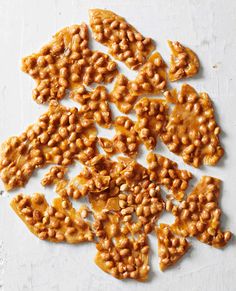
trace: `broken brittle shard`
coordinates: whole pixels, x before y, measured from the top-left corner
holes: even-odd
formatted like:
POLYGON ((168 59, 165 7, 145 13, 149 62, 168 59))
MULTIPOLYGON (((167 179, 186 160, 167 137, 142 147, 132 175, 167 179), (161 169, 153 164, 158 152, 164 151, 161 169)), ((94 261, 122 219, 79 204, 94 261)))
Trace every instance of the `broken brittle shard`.
POLYGON ((162 99, 148 98, 144 97, 138 102, 136 104, 134 108, 136 112, 137 118, 135 125, 135 129, 137 132, 141 141, 142 141, 148 150, 153 150, 157 143, 158 137, 161 137, 166 130, 166 126, 168 121, 168 106, 166 101, 162 99))
POLYGON ((118 153, 122 153, 133 158, 137 156, 140 142, 139 137, 137 133, 134 128, 135 123, 128 117, 126 116, 119 116, 114 120, 114 125, 116 133, 114 137, 110 140, 106 138, 99 138, 98 140, 100 145, 103 149, 109 156, 118 153))
POLYGON ((90 119, 94 119, 95 122, 102 127, 106 128, 110 128, 111 127, 112 119, 112 115, 109 103, 108 102, 109 98, 109 94, 104 86, 97 86, 94 90, 90 91, 87 90, 84 85, 80 85, 70 93, 70 98, 75 101, 81 104, 81 107, 79 111, 84 114, 83 115, 84 117, 90 119))
POLYGON ((176 217, 175 223, 170 227, 174 232, 185 237, 196 237, 200 241, 218 248, 224 247, 227 244, 231 237, 231 231, 222 231, 220 227, 220 219, 222 211, 219 207, 220 180, 212 177, 207 176, 203 176, 199 182, 188 196, 186 200, 182 201, 178 207, 170 207, 172 212, 176 217))
POLYGON ((66 166, 72 163, 77 159, 84 163, 96 155, 96 136, 97 132, 94 126, 93 120, 84 118, 82 113, 79 112, 77 108, 68 108, 58 104, 57 101, 51 101, 47 112, 41 116, 35 124, 29 126, 21 135, 8 138, 1 146, 0 159, 0 175, 6 189, 10 190, 14 188, 24 186, 33 173, 35 169, 43 167, 48 164, 56 164, 66 166))
POLYGON ((53 99, 61 100, 65 96, 66 90, 75 88, 81 84, 89 85, 93 83, 107 83, 111 82, 117 73, 117 67, 115 62, 107 55, 98 51, 92 51, 89 47, 89 38, 87 25, 84 22, 80 25, 73 25, 62 29, 56 33, 51 42, 42 47, 40 51, 22 59, 22 70, 34 78, 36 82, 36 87, 33 91, 33 97, 37 103, 45 103, 53 99))
POLYGON ((224 151, 219 141, 220 128, 217 124, 212 103, 207 93, 197 93, 194 88, 187 84, 183 84, 180 93, 178 95, 175 90, 171 92, 166 92, 167 101, 174 103, 174 107, 169 116, 169 120, 165 128, 165 131, 162 135, 162 139, 169 149, 169 150, 182 157, 185 162, 195 167, 199 167, 203 164, 208 165, 215 165, 223 155, 224 151))
POLYGON ((148 168, 150 175, 151 180, 154 181, 170 190, 174 198, 180 201, 183 199, 185 192, 188 187, 189 182, 193 175, 187 170, 182 170, 178 169, 177 163, 165 157, 158 154, 150 153, 147 156, 148 168))
POLYGON ((91 9, 89 13, 90 21, 90 25, 92 29, 94 38, 99 42, 103 44, 109 48, 109 53, 117 59, 117 60, 122 61, 131 69, 137 69, 141 65, 145 63, 147 58, 154 48, 155 47, 151 38, 147 38, 143 36, 131 25, 127 23, 125 19, 111 11, 107 10, 95 9, 91 9))
POLYGON ((140 69, 135 79, 134 80, 130 80, 125 76, 123 74, 119 74, 117 78, 113 89, 110 95, 110 101, 116 104, 118 108, 121 112, 126 113, 130 112, 133 108, 136 101, 138 97, 143 95, 158 94, 164 91, 166 87, 167 82, 166 71, 166 66, 161 56, 157 51, 154 54, 150 56, 148 60, 140 69))
POLYGON ((78 243, 86 241, 93 241, 93 234, 89 223, 82 218, 79 212, 76 211, 68 200, 64 200, 60 197, 54 199, 52 206, 49 206, 43 194, 36 193, 31 197, 20 194, 11 200, 11 205, 13 209, 26 225, 32 233, 41 239, 53 242, 57 242, 78 243))
POLYGON ((169 267, 174 265, 175 264, 185 255, 188 250, 190 246, 188 242, 184 237, 180 237, 174 234, 172 230, 171 229, 170 225, 164 224, 160 224, 156 229, 156 233, 158 241, 158 250, 159 260, 160 258, 159 264, 161 271, 165 270, 169 267))
POLYGON ((190 49, 177 42, 168 41, 168 43, 172 53, 170 63, 169 75, 169 79, 171 82, 179 80, 183 78, 186 78, 191 77, 197 74, 199 70, 199 61, 197 55, 190 49))
POLYGON ((129 278, 141 281, 147 281, 150 267, 149 264, 149 248, 147 235, 143 234, 139 234, 135 237, 128 237, 128 232, 122 232, 120 227, 122 223, 122 221, 117 214, 105 213, 102 218, 101 215, 95 219, 95 233, 98 233, 102 231, 102 235, 99 239, 99 241, 96 246, 97 250, 97 253, 95 257, 95 263, 104 271, 119 279, 124 279, 129 278))

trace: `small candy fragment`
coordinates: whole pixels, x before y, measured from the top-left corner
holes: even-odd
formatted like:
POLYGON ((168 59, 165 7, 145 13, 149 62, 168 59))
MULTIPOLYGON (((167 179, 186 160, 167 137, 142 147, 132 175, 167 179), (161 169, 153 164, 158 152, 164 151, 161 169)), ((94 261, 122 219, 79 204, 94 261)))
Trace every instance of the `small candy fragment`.
POLYGON ((188 242, 185 238, 176 236, 172 231, 170 226, 166 224, 160 224, 156 229, 156 233, 158 240, 158 254, 160 259, 159 264, 161 271, 163 271, 177 263, 184 255, 188 250, 190 246, 188 242))
POLYGON ((168 44, 170 48, 172 53, 170 62, 169 79, 171 82, 179 80, 183 78, 186 78, 191 77, 197 74, 199 70, 199 66, 200 66, 198 58, 196 54, 190 49, 177 42, 168 41, 168 44))

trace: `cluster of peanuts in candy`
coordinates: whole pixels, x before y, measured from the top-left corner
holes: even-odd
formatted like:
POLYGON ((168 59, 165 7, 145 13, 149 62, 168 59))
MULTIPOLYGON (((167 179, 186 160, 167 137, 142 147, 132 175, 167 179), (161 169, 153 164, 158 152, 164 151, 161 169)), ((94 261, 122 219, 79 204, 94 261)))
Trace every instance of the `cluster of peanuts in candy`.
POLYGON ((0 156, 0 164, 1 178, 8 190, 18 187, 24 186, 35 169, 41 168, 47 164, 57 164, 66 166, 72 163, 76 159, 84 163, 96 154, 96 128, 94 127, 93 120, 84 118, 77 108, 67 108, 59 104, 55 101, 51 101, 48 111, 40 117, 36 123, 28 127, 25 132, 19 136, 11 137, 2 144, 0 156))
POLYGON ((184 84, 178 94, 176 90, 168 90, 167 80, 174 81, 195 75, 199 69, 199 60, 193 51, 177 42, 168 41, 172 52, 169 73, 166 73, 166 65, 158 51, 151 54, 155 47, 152 40, 143 36, 121 17, 110 11, 94 9, 90 12, 90 24, 95 39, 108 47, 111 55, 118 60, 124 62, 128 68, 135 70, 139 69, 135 78, 131 81, 123 74, 118 73, 117 64, 107 55, 98 51, 92 51, 89 47, 88 26, 84 24, 67 27, 59 31, 48 45, 44 46, 39 52, 23 59, 22 69, 36 80, 37 85, 33 92, 33 98, 39 103, 49 102, 49 110, 40 117, 36 123, 30 126, 20 135, 9 138, 2 144, 0 152, 0 174, 5 186, 6 190, 24 186, 35 170, 50 164, 54 164, 40 182, 44 186, 54 185, 57 196, 49 206, 43 194, 35 193, 32 197, 20 194, 12 200, 11 206, 33 234, 41 239, 56 242, 79 243, 85 241, 92 241, 96 243, 97 253, 94 261, 102 270, 119 279, 131 278, 141 281, 147 280, 150 269, 148 235, 155 230, 158 240, 158 252, 160 260, 160 269, 163 270, 175 264, 189 249, 188 237, 196 237, 199 241, 218 248, 224 247, 231 238, 231 232, 221 230, 220 224, 221 210, 218 203, 220 188, 220 180, 205 175, 186 198, 186 194, 192 175, 189 171, 179 169, 177 163, 161 155, 149 152, 147 156, 147 169, 135 160, 142 142, 148 151, 154 150, 159 139, 174 153, 182 157, 184 162, 197 168, 203 164, 215 165, 224 153, 219 140, 220 129, 215 120, 213 106, 207 93, 197 93, 190 85, 184 84), (72 179, 65 178, 67 167, 77 160, 84 165, 83 170, 72 179), (113 119, 110 102, 114 103, 121 112, 128 113, 133 110, 136 114, 136 121, 126 116, 118 116, 113 119), (115 127, 115 135, 111 138, 97 136, 96 123, 103 128, 115 127), (164 211, 171 212, 175 218, 173 225, 161 224, 157 225, 158 219, 164 211), (80 108, 68 108, 58 103, 64 97, 70 89, 69 98, 80 104, 80 108), (90 209, 86 204, 78 210, 72 207, 71 199, 77 200, 82 197, 88 198, 90 209), (110 83, 117 76, 111 93, 103 85, 87 88, 94 83, 110 83), (162 93, 165 98, 144 97, 149 95, 162 93), (168 193, 166 198, 162 197, 161 187, 167 188, 168 193), (128 157, 119 156, 116 162, 110 156, 121 153, 128 157), (107 155, 101 154, 97 145, 101 146, 107 155), (86 218, 92 213, 92 223, 86 218))
POLYGON ((171 191, 175 199, 180 201, 183 199, 184 195, 189 183, 189 181, 192 177, 192 175, 189 171, 185 170, 178 170, 178 164, 165 157, 158 154, 150 153, 147 156, 148 168, 150 175, 150 179, 157 182, 159 184, 164 186, 171 191))
POLYGON ((156 145, 158 136, 161 136, 165 130, 168 118, 168 106, 165 100, 161 99, 153 99, 144 97, 138 102, 136 104, 134 108, 138 119, 135 125, 135 129, 139 135, 140 139, 144 144, 148 150, 154 149, 156 145))
POLYGON ((151 39, 143 36, 133 27, 129 24, 121 17, 110 11, 101 10, 97 9, 91 9, 90 12, 90 25, 92 29, 94 37, 98 42, 100 42, 109 48, 109 53, 117 59, 125 63, 129 68, 133 69, 137 69, 141 65, 145 63, 147 57, 154 48, 154 45, 151 39))
POLYGON ((207 93, 202 93, 198 94, 190 85, 184 84, 178 96, 176 96, 176 92, 166 92, 167 99, 169 98, 171 102, 175 103, 175 106, 169 116, 169 121, 165 129, 165 133, 161 135, 163 142, 168 146, 169 150, 181 156, 185 162, 195 167, 199 167, 202 163, 208 165, 215 165, 224 153, 224 151, 220 144, 219 138, 220 128, 215 121, 214 112, 211 101, 207 93))
POLYGON ((49 205, 42 194, 36 193, 31 197, 20 194, 12 199, 11 205, 14 210, 26 224, 31 232, 38 236, 41 240, 47 240, 53 242, 58 242, 77 243, 85 241, 93 241, 93 233, 89 223, 82 218, 80 213, 73 208, 70 202, 59 197, 54 199, 52 207, 49 205))
POLYGON ((24 58, 22 64, 22 70, 27 73, 35 79, 37 83, 37 87, 33 90, 33 98, 39 103, 44 103, 52 99, 61 99, 66 95, 66 90, 76 87, 76 85, 83 83, 87 85, 94 83, 107 83, 111 82, 117 73, 117 67, 115 62, 107 55, 98 51, 92 51, 89 47, 89 38, 87 25, 83 23, 80 25, 74 25, 64 28, 55 35, 50 43, 41 48, 39 52, 24 58))
POLYGON ((141 281, 145 281, 148 277, 150 267, 148 263, 149 259, 149 247, 147 237, 145 234, 139 234, 137 238, 128 237, 120 231, 118 226, 121 225, 120 218, 112 214, 108 214, 109 219, 101 222, 99 226, 103 229, 106 227, 107 231, 106 236, 101 239, 100 240, 97 245, 97 253, 95 258, 95 262, 101 269, 115 277, 119 279, 124 279, 128 278, 135 279, 141 281), (116 233, 114 235, 114 229, 117 229, 116 233))
POLYGON ((114 125, 116 133, 114 137, 110 140, 106 138, 99 138, 99 143, 104 150, 108 155, 112 155, 116 153, 122 153, 126 155, 131 157, 135 157, 138 153, 138 148, 140 143, 138 134, 137 133, 134 128, 135 123, 128 117, 126 116, 119 116, 114 120, 114 125))
POLYGON ((172 231, 170 226, 166 224, 160 224, 156 229, 156 231, 158 239, 158 254, 160 258, 160 269, 163 271, 170 266, 176 263, 188 250, 190 246, 188 242, 184 237, 180 237, 176 236, 174 232, 172 231))
POLYGON ((197 55, 190 49, 185 47, 178 42, 174 42, 168 41, 169 46, 172 52, 170 63, 169 76, 170 81, 176 81, 183 78, 190 77, 194 75, 198 72, 199 68, 199 61, 197 55))
POLYGON ((115 85, 112 91, 110 100, 115 103, 120 111, 124 113, 127 113, 131 111, 138 97, 145 94, 156 94, 164 91, 166 87, 166 72, 165 70, 166 66, 162 58, 158 52, 156 52, 150 57, 146 63, 142 66, 137 75, 135 79, 131 81, 125 76, 121 74, 118 75, 115 85))
POLYGON ((49 171, 49 172, 45 174, 45 175, 41 181, 41 184, 44 186, 48 186, 54 184, 56 184, 58 180, 62 180, 64 177, 67 170, 67 168, 63 166, 52 166, 49 171))
POLYGON ((190 195, 188 195, 187 199, 182 201, 179 206, 173 205, 171 201, 166 204, 167 210, 172 212, 176 216, 176 220, 172 226, 172 228, 176 233, 186 237, 187 236, 193 236, 202 242, 211 245, 215 247, 222 247, 229 241, 231 237, 231 233, 228 231, 223 232, 220 228, 220 224, 221 210, 219 207, 218 202, 220 190, 220 180, 207 176, 203 176, 199 182, 195 187, 190 195))

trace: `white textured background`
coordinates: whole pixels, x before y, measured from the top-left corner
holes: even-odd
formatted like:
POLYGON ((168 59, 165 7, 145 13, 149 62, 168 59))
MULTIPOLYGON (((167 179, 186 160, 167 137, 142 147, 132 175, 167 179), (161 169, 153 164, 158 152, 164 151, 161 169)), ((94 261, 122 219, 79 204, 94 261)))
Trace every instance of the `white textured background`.
MULTIPOLYGON (((46 106, 39 106, 31 99, 31 93, 34 83, 32 79, 20 71, 20 59, 24 56, 36 51, 59 29, 68 25, 88 21, 88 9, 96 7, 111 9, 124 17, 146 36, 150 36, 157 41, 157 48, 168 63, 169 51, 166 40, 178 40, 196 51, 200 58, 202 69, 197 78, 187 81, 198 90, 208 92, 214 102, 219 122, 223 130, 222 141, 227 153, 217 167, 205 167, 199 170, 195 170, 183 164, 181 159, 168 152, 165 147, 160 144, 156 151, 165 154, 179 163, 180 167, 192 170, 198 179, 205 173, 223 179, 221 202, 224 213, 223 226, 236 232, 236 113, 236 2, 232 0, 181 0, 155 0, 101 0, 97 1, 55 0, 24 0, 0 0, 0 143, 8 137, 22 132, 28 124, 34 122, 40 114, 46 110, 46 106)), ((158 263, 155 236, 151 237, 151 269, 150 280, 146 283, 131 281, 119 281, 104 273, 92 262, 95 252, 95 245, 87 244, 74 246, 62 244, 52 244, 40 241, 31 234, 10 208, 9 202, 15 193, 2 193, 0 199, 0 290, 9 291, 76 291, 145 290, 206 291, 236 291, 236 244, 234 239, 224 250, 214 249, 195 240, 192 240, 192 250, 177 266, 163 273, 158 270, 158 263)), ((39 181, 47 169, 40 171, 32 177, 23 193, 44 192, 50 200, 55 195, 52 189, 43 189, 39 181)), ((78 163, 70 173, 77 173, 79 168, 78 163)), ((130 77, 136 75, 126 69, 124 72, 130 77)), ((104 49, 101 45, 92 43, 94 47, 104 49)), ((169 217, 162 217, 161 221, 170 221, 169 217)), ((113 133, 106 131, 111 137, 113 133)), ((175 85, 180 88, 180 82, 175 85)), ((0 184, 2 191, 4 185, 0 184)), ((140 161, 145 159, 141 156, 140 161)))

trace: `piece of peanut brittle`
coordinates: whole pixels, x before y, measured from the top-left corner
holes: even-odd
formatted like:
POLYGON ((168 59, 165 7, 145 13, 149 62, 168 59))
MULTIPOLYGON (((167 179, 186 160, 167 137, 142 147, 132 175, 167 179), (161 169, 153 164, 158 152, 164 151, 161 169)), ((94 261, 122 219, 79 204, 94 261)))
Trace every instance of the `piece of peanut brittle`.
POLYGON ((195 75, 198 73, 200 64, 197 55, 190 49, 177 42, 168 41, 168 44, 170 48, 172 53, 170 61, 169 78, 171 82, 179 80, 183 78, 187 78, 195 75))
POLYGON ((136 112, 137 118, 138 119, 135 124, 135 129, 139 135, 140 139, 144 144, 148 150, 154 149, 157 143, 157 138, 161 136, 165 130, 168 120, 168 106, 165 100, 161 99, 148 98, 144 97, 137 103, 134 108, 136 112))
POLYGON ((110 100, 115 103, 120 111, 124 113, 127 113, 131 111, 138 97, 142 95, 157 94, 161 93, 166 87, 166 66, 161 56, 158 52, 155 52, 141 68, 138 73, 138 74, 134 80, 130 80, 122 74, 119 74, 117 78, 113 89, 110 95, 110 100))
POLYGON ((215 165, 223 155, 224 151, 220 144, 219 138, 220 128, 217 124, 215 118, 212 103, 207 93, 197 93, 189 84, 183 84, 181 90, 177 96, 176 91, 166 93, 167 100, 174 103, 175 105, 169 117, 169 121, 166 127, 166 132, 162 135, 162 139, 169 149, 171 151, 181 156, 186 163, 198 168, 201 164, 210 165, 215 165))
POLYGON ((186 170, 182 170, 178 169, 177 163, 165 157, 158 154, 150 153, 147 156, 148 168, 151 181, 155 181, 159 184, 164 186, 171 191, 171 193, 174 197, 176 199, 180 201, 183 199, 184 195, 189 183, 189 181, 192 177, 192 174, 186 170))
POLYGON ((118 153, 122 153, 128 156, 132 157, 136 157, 138 153, 138 148, 140 143, 138 134, 137 133, 134 128, 135 123, 128 117, 124 116, 117 116, 114 122, 114 125, 116 133, 114 137, 110 140, 106 138, 99 138, 99 143, 104 150, 108 155, 112 155, 118 153))
POLYGON ((48 186, 54 184, 56 184, 63 179, 68 169, 67 167, 61 166, 52 166, 49 171, 49 172, 46 173, 41 181, 41 184, 44 186, 48 186))
POLYGON ((109 94, 104 86, 100 86, 96 87, 93 91, 88 91, 82 84, 75 89, 71 92, 70 97, 72 99, 77 102, 81 104, 81 107, 79 111, 83 113, 84 117, 89 119, 93 119, 102 127, 106 128, 110 128, 112 121, 112 115, 110 107, 108 102, 109 98, 109 94))
POLYGON ((24 186, 36 168, 41 168, 47 164, 57 164, 66 166, 72 163, 77 159, 84 163, 96 155, 96 129, 94 126, 93 120, 84 118, 82 113, 79 112, 77 108, 69 108, 59 105, 55 100, 50 102, 49 110, 41 116, 35 124, 29 126, 21 135, 8 138, 1 146, 0 157, 0 169, 1 177, 7 190, 24 186))
POLYGON ((130 68, 135 70, 143 64, 144 64, 148 56, 153 50, 155 46, 154 45, 152 40, 141 35, 134 27, 127 23, 125 19, 111 11, 107 10, 95 9, 91 9, 89 12, 90 23, 93 33, 93 35, 96 40, 109 48, 109 53, 114 57, 120 61, 122 61, 130 68))
POLYGON ((42 47, 40 51, 22 59, 22 70, 27 73, 35 79, 37 85, 33 92, 33 97, 37 103, 45 103, 53 99, 61 99, 66 95, 66 90, 75 88, 80 84, 88 85, 94 83, 107 83, 111 82, 117 73, 117 67, 115 62, 107 55, 98 51, 92 51, 89 47, 89 38, 87 25, 83 23, 80 25, 73 25, 62 29, 56 33, 51 42, 42 47))
POLYGON ((76 211, 68 200, 64 200, 60 197, 54 199, 51 207, 49 206, 43 194, 36 193, 31 197, 20 194, 11 200, 11 206, 16 213, 22 220, 33 234, 43 240, 47 240, 53 242, 58 242, 77 243, 85 241, 93 241, 93 234, 89 223, 82 218, 80 213, 76 211))
POLYGON ((222 231, 220 227, 220 219, 222 211, 219 207, 218 203, 220 191, 220 180, 212 177, 207 176, 203 176, 200 181, 195 187, 187 199, 181 202, 180 206, 172 208, 172 212, 176 217, 175 223, 170 227, 174 232, 180 235, 187 237, 187 236, 196 237, 200 241, 218 248, 224 247, 227 244, 231 237, 231 231, 222 231))
POLYGON ((185 254, 188 250, 190 246, 188 242, 185 238, 176 236, 171 229, 170 225, 165 224, 161 224, 156 228, 156 232, 158 240, 158 254, 160 259, 159 264, 161 271, 163 271, 177 263, 185 254))
POLYGON ((149 248, 146 234, 138 234, 136 238, 128 235, 127 228, 122 228, 122 218, 120 218, 118 214, 105 213, 101 218, 101 214, 95 221, 95 232, 100 238, 96 246, 98 251, 95 257, 95 262, 103 271, 108 273, 118 279, 124 279, 129 278, 141 281, 147 280, 150 267, 148 266, 149 255, 149 248))

